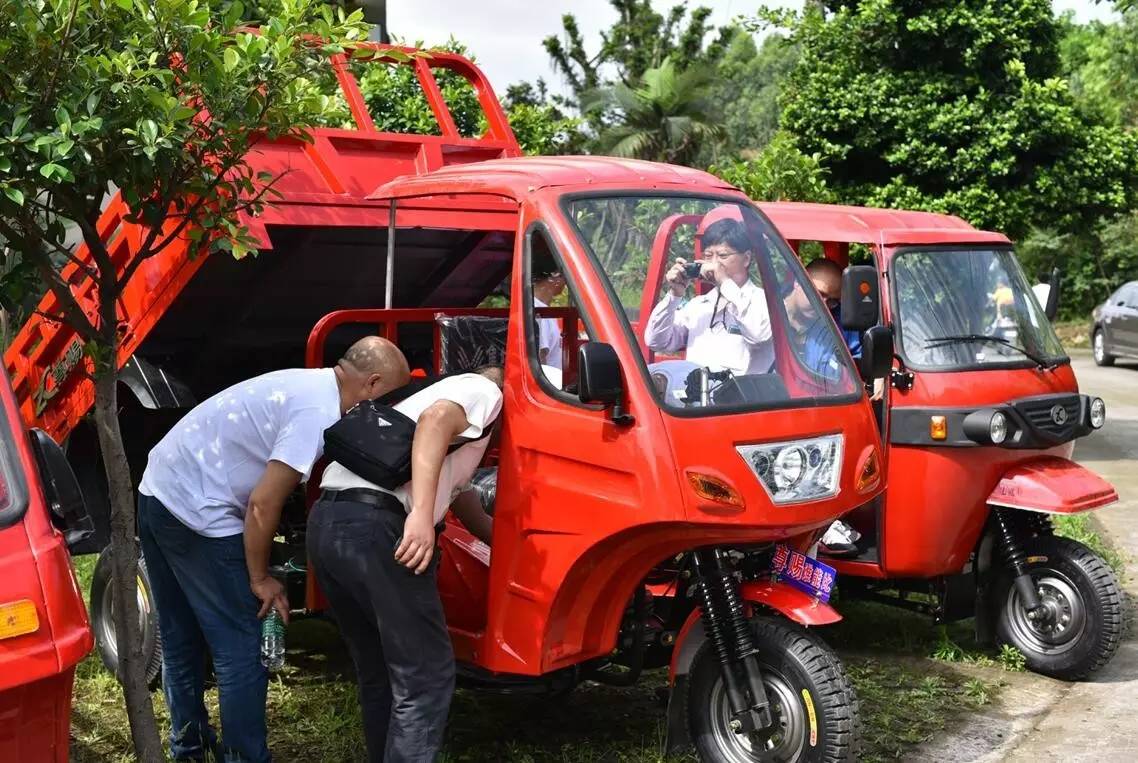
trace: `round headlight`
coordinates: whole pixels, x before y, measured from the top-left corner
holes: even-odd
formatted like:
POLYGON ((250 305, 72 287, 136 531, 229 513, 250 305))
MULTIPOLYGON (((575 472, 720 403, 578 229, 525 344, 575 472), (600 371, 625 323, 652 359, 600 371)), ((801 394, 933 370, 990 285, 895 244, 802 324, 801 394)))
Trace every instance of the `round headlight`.
POLYGON ((998 445, 1006 439, 1008 432, 1006 416, 1001 412, 997 411, 991 416, 989 427, 989 436, 992 443, 998 445))
POLYGON ((1096 397, 1091 400, 1090 407, 1090 424, 1095 429, 1099 429, 1105 424, 1106 412, 1105 402, 1100 398, 1096 397))
POLYGON ((807 460, 806 455, 800 447, 789 447, 781 450, 775 458, 773 475, 775 485, 778 490, 787 490, 797 485, 805 475, 807 460))

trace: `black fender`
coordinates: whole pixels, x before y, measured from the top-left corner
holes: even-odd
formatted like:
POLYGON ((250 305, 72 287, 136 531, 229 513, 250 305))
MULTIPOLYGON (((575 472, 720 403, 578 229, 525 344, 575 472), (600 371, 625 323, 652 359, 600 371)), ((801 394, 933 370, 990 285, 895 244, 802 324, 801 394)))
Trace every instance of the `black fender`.
POLYGON ((174 375, 136 355, 131 357, 119 372, 119 381, 129 390, 143 407, 150 410, 176 408, 187 409, 196 405, 197 401, 189 387, 174 375))

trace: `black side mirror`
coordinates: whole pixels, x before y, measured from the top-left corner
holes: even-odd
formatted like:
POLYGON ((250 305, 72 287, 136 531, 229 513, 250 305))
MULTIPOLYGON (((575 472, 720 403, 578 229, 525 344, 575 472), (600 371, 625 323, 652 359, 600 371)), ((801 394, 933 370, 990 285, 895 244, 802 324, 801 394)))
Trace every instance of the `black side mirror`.
POLYGON ((70 550, 94 534, 94 526, 78 482, 62 448, 43 430, 31 429, 30 436, 53 525, 64 535, 70 550))
POLYGON ((1046 316, 1050 321, 1054 321, 1057 315, 1060 299, 1061 275, 1059 268, 1057 267, 1052 270, 1051 274, 1048 294, 1044 311, 1046 316))
POLYGON ((872 326, 862 334, 862 353, 858 364, 861 377, 867 383, 879 378, 884 378, 891 373, 894 354, 894 339, 892 329, 885 326, 872 326))
POLYGON ((585 403, 600 403, 613 409, 612 414, 613 421, 618 424, 631 424, 633 418, 622 410, 622 402, 624 395, 624 388, 619 360, 612 346, 604 343, 591 341, 581 344, 578 350, 578 398, 585 403))
POLYGON ((880 312, 877 270, 872 266, 847 266, 842 277, 841 310, 841 322, 843 328, 854 331, 863 331, 878 324, 880 312))

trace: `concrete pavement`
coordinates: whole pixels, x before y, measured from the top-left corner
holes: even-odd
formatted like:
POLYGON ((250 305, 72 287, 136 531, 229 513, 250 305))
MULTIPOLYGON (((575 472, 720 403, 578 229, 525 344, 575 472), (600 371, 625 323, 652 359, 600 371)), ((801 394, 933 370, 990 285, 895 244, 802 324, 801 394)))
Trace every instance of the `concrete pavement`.
MULTIPOLYGON (((1004 759, 1011 761, 1093 761, 1097 763, 1132 762, 1138 760, 1138 647, 1132 623, 1115 658, 1087 682, 1071 685, 1004 759)), ((1097 368, 1088 354, 1072 355, 1082 392, 1100 396, 1107 402, 1108 422, 1104 429, 1078 442, 1075 459, 1109 479, 1120 493, 1120 503, 1096 513, 1096 520, 1109 536, 1110 541, 1128 557, 1128 569, 1123 584, 1131 598, 1131 619, 1138 590, 1138 477, 1138 364, 1121 364, 1114 368, 1097 368)))

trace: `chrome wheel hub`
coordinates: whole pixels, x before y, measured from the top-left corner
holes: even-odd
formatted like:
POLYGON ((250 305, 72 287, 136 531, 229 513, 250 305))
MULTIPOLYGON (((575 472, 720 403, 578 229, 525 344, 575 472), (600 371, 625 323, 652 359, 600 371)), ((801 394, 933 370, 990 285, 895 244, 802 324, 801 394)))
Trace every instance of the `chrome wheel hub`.
POLYGON ((1007 611, 1008 621, 1017 640, 1023 647, 1045 654, 1060 654, 1074 647, 1087 626, 1086 607, 1075 585, 1063 574, 1053 570, 1046 570, 1038 577, 1033 577, 1042 607, 1034 613, 1027 612, 1014 588, 1008 598, 1007 611))

